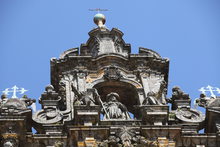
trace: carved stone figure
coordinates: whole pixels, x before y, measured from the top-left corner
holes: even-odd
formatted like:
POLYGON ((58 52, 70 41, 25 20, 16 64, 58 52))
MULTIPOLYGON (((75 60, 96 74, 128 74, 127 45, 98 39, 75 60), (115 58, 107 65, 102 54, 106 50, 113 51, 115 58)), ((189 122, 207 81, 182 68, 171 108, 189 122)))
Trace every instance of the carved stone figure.
POLYGON ((160 82, 160 88, 158 93, 157 94, 158 99, 159 97, 159 102, 164 105, 166 104, 166 100, 167 88, 166 89, 167 85, 167 84, 165 80, 164 80, 160 82))
POLYGON ((8 99, 6 94, 2 94, 1 96, 0 105, 1 108, 1 104, 2 105, 7 102, 8 99))
POLYGON ((26 107, 30 106, 37 101, 34 99, 28 98, 27 95, 24 95, 20 100, 25 102, 26 106, 26 107))
POLYGON ((172 110, 175 110, 182 107, 182 106, 186 107, 190 107, 191 103, 191 98, 190 100, 189 94, 184 93, 178 86, 176 86, 172 88, 172 97, 168 99, 166 99, 168 103, 171 103, 172 105, 172 110))
POLYGON ((160 105, 161 103, 157 100, 156 95, 154 92, 148 92, 147 96, 144 100, 142 104, 143 105, 160 105))
POLYGON ((65 98, 66 92, 66 85, 64 81, 60 81, 59 84, 59 89, 60 95, 64 98, 65 98))
POLYGON ((178 99, 190 99, 188 94, 184 93, 178 86, 176 86, 172 88, 172 98, 173 100, 178 99))
POLYGON ((99 95, 96 89, 94 89, 94 92, 93 90, 92 95, 91 93, 90 95, 88 91, 84 91, 82 92, 77 90, 75 86, 72 83, 71 88, 72 86, 72 91, 73 91, 76 97, 75 98, 74 103, 73 101, 74 105, 95 105, 97 103, 97 99, 99 99, 99 95))
POLYGON ((124 119, 122 120, 130 119, 130 117, 128 113, 128 111, 125 105, 118 101, 117 99, 119 99, 119 95, 116 93, 112 92, 108 94, 106 98, 107 101, 103 103, 102 113, 104 113, 104 118, 103 118, 104 120, 109 119, 124 119))
POLYGON ((206 108, 209 104, 215 100, 217 98, 212 97, 208 97, 204 94, 202 94, 204 93, 200 94, 200 98, 198 98, 195 100, 195 104, 201 107, 202 107, 206 108))

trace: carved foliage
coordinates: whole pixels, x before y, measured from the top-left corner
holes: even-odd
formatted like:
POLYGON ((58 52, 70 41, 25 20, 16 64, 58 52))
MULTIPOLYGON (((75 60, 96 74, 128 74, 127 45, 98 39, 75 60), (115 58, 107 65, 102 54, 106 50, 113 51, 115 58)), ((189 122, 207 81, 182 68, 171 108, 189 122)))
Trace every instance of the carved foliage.
POLYGON ((134 128, 124 126, 121 128, 117 129, 117 131, 113 134, 115 134, 114 136, 112 135, 106 140, 103 141, 97 146, 102 147, 159 147, 159 142, 156 140, 150 140, 144 137, 137 134, 137 130, 134 128))

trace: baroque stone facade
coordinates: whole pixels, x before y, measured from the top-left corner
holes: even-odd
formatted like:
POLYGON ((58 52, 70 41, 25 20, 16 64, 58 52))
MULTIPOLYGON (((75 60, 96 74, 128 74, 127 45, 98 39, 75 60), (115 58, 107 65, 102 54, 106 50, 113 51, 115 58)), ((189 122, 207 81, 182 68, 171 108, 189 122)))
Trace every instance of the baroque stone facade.
POLYGON ((51 58, 51 84, 45 87, 45 91, 39 99, 42 109, 33 114, 30 108, 27 107, 36 101, 25 96, 20 99, 13 98, 9 99, 4 95, 2 95, 0 105, 0 141, 2 147, 213 147, 220 146, 220 99, 208 98, 204 95, 196 100, 199 106, 206 108, 206 116, 197 110, 191 108, 191 100, 188 94, 184 92, 177 86, 172 89, 173 94, 171 98, 167 98, 167 89, 169 66, 169 60, 163 58, 153 50, 141 47, 138 54, 132 54, 130 44, 125 43, 122 37, 123 33, 114 27, 111 31, 104 26, 105 18, 102 14, 97 14, 94 18, 94 22, 99 26, 90 31, 88 41, 79 48, 73 48, 66 51, 60 55, 59 59, 51 58), (205 133, 199 135, 198 131, 205 128, 205 133), (33 127, 36 131, 36 133, 31 132, 33 127), (170 110, 168 103, 172 104, 170 110))

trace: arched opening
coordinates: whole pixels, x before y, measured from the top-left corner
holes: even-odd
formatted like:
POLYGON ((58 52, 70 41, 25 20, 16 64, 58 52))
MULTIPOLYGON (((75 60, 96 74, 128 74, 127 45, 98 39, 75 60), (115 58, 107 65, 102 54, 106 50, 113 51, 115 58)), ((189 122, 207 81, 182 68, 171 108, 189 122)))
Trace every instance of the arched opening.
POLYGON ((99 95, 100 95, 103 102, 105 102, 106 101, 106 97, 109 93, 114 92, 118 94, 119 96, 118 102, 119 101, 125 105, 130 113, 133 113, 129 115, 132 116, 134 119, 135 110, 134 105, 137 105, 138 103, 138 94, 136 88, 136 87, 129 83, 118 81, 104 81, 106 82, 102 82, 95 85, 94 86, 93 88, 96 88, 98 91, 99 95))

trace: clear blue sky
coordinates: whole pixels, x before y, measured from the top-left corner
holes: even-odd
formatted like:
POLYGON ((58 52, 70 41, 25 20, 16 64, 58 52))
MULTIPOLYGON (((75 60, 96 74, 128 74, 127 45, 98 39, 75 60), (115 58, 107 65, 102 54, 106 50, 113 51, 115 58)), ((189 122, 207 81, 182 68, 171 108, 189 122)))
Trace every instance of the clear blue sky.
POLYGON ((132 45, 132 53, 137 53, 139 47, 151 48, 159 53, 164 57, 170 58, 170 69, 169 78, 170 82, 169 89, 169 96, 174 85, 178 85, 193 98, 198 97, 200 93, 198 89, 204 86, 211 85, 216 87, 220 87, 219 67, 220 45, 220 0, 139 0, 135 1, 123 0, 113 0, 109 1, 97 0, 79 0, 81 1, 67 0, 63 1, 59 0, 0 0, 0 67, 1 71, 0 78, 0 89, 1 91, 14 85, 25 88, 29 90, 26 94, 30 97, 38 99, 44 90, 44 87, 50 83, 50 66, 49 62, 51 57, 58 57, 64 51, 70 48, 80 46, 80 44, 86 42, 88 38, 88 33, 92 28, 96 27, 93 21, 94 12, 88 11, 88 9, 97 8, 109 9, 109 11, 104 13, 107 19, 106 26, 111 29, 113 27, 119 28, 124 34, 124 40, 132 45))

